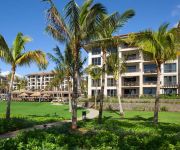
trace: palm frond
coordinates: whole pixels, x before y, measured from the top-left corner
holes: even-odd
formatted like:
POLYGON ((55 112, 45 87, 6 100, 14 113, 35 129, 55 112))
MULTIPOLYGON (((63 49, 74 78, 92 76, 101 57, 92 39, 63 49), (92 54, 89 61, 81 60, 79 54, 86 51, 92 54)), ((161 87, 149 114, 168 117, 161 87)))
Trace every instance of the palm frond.
POLYGON ((46 59, 46 57, 45 53, 44 53, 40 50, 32 50, 34 51, 29 51, 21 54, 17 59, 15 63, 15 64, 20 66, 25 65, 29 65, 34 62, 37 64, 40 69, 45 69, 48 63, 46 59))
POLYGON ((25 47, 24 47, 26 43, 31 41, 31 38, 26 36, 22 36, 24 35, 20 32, 19 32, 16 37, 13 43, 12 50, 12 52, 14 60, 17 59, 15 58, 19 56, 17 55, 20 55, 23 49, 25 49, 25 47))
POLYGON ((62 40, 67 40, 69 39, 71 35, 67 26, 66 25, 66 24, 63 18, 59 12, 58 11, 54 4, 51 0, 46 0, 50 3, 51 7, 47 10, 47 14, 48 26, 46 29, 50 35, 54 35, 52 36, 57 38, 55 39, 62 40), (58 37, 60 34, 60 38, 58 37), (52 33, 49 32, 53 31, 52 32, 52 33), (56 33, 55 31, 56 29, 56 33), (57 33, 58 31, 58 35, 57 33))
POLYGON ((74 0, 70 0, 65 7, 66 14, 66 18, 68 19, 70 31, 74 33, 72 34, 77 34, 80 29, 79 21, 80 9, 76 2, 74 0))

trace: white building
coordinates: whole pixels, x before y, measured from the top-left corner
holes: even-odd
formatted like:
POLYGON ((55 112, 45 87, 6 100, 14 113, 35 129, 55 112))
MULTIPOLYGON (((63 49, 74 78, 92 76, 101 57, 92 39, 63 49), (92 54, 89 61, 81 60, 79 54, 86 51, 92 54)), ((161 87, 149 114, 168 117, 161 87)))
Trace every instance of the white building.
MULTIPOLYGON (((119 57, 122 58, 126 57, 126 63, 127 69, 126 67, 126 72, 120 76, 119 86, 120 90, 120 95, 123 97, 138 97, 144 95, 155 95, 156 89, 157 76, 156 71, 156 65, 144 54, 137 48, 134 48, 123 45, 119 45, 116 49, 116 47, 112 47, 108 49, 108 52, 119 51, 119 57)), ((180 58, 177 57, 177 59, 173 61, 170 61, 165 64, 162 65, 161 68, 162 71, 160 80, 161 82, 161 94, 176 94, 180 93, 180 58)), ((116 84, 115 80, 113 79, 113 75, 107 75, 106 73, 105 80, 105 96, 115 96, 117 95, 116 84)), ((100 48, 93 48, 93 50, 88 52, 88 65, 92 64, 100 66, 102 66, 102 53, 100 48)), ((90 76, 88 76, 88 96, 90 97, 94 94, 96 89, 95 85, 95 81, 92 80, 90 76)), ((100 92, 101 87, 101 80, 99 80, 98 85, 98 92, 100 92)))
MULTIPOLYGON (((27 79, 28 83, 27 84, 27 89, 30 90, 34 91, 39 90, 41 91, 45 90, 49 90, 50 89, 50 85, 49 87, 51 81, 54 77, 54 73, 52 72, 37 72, 39 73, 35 73, 29 74, 27 75, 27 79)), ((68 85, 67 80, 65 80, 60 84, 59 82, 59 87, 57 88, 54 87, 54 88, 50 90, 57 91, 58 89, 58 88, 63 91, 68 91, 68 85)))

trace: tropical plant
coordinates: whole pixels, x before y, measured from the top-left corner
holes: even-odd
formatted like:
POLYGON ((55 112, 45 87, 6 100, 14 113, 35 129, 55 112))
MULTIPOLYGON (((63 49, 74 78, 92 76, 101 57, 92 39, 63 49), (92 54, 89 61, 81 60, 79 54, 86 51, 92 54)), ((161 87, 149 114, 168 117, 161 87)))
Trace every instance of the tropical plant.
MULTIPOLYGON (((46 30, 50 35, 58 41, 62 43, 64 43, 64 42, 69 45, 72 51, 74 63, 75 62, 78 62, 79 58, 80 50, 83 46, 85 42, 89 40, 95 32, 94 32, 97 25, 101 20, 103 14, 107 13, 106 12, 105 8, 99 3, 97 3, 93 5, 93 0, 85 0, 81 7, 74 1, 76 0, 70 0, 67 5, 66 5, 64 10, 65 12, 65 17, 62 17, 62 16, 58 11, 54 4, 51 0, 45 0, 43 1, 48 1, 51 7, 47 10, 47 16, 48 24, 46 30)), ((74 64, 73 73, 73 84, 72 105, 72 128, 75 129, 77 128, 77 99, 79 95, 78 90, 79 84, 78 86, 79 80, 78 82, 79 74, 79 65, 80 64, 76 63, 74 64)))
POLYGON ((131 44, 132 44, 140 48, 142 51, 143 52, 149 55, 149 57, 153 60, 156 65, 157 69, 157 81, 156 96, 155 100, 154 117, 154 123, 157 124, 158 122, 158 112, 160 107, 159 106, 160 92, 161 80, 160 82, 161 69, 161 65, 165 63, 170 60, 173 60, 177 58, 176 39, 176 38, 173 33, 172 30, 168 30, 168 25, 170 24, 164 23, 166 24, 162 24, 159 28, 158 31, 146 30, 132 36, 130 36, 130 38, 131 44))
POLYGON ((29 37, 25 36, 24 37, 22 33, 18 33, 15 39, 11 48, 9 48, 7 43, 2 35, 0 35, 0 59, 6 63, 11 65, 11 72, 12 74, 10 83, 9 87, 9 91, 7 103, 6 115, 6 119, 10 119, 10 109, 11 97, 11 93, 13 85, 14 78, 17 67, 20 66, 29 65, 34 62, 41 68, 45 68, 47 64, 46 58, 44 53, 40 50, 26 51, 25 48, 26 43, 30 42, 31 40, 29 37))
POLYGON ((131 18, 135 15, 135 13, 132 9, 126 11, 122 14, 118 14, 120 13, 116 12, 110 15, 104 15, 102 20, 101 22, 98 26, 96 32, 96 39, 98 40, 95 40, 85 47, 88 49, 91 49, 95 47, 100 47, 103 54, 102 55, 102 76, 100 98, 100 102, 99 113, 98 122, 101 123, 102 121, 103 106, 104 96, 105 77, 106 69, 106 61, 107 49, 111 47, 117 47, 118 44, 122 42, 124 43, 124 41, 120 38, 115 36, 114 38, 113 35, 131 18))
POLYGON ((120 116, 124 117, 124 113, 121 101, 120 89, 119 84, 120 75, 125 72, 126 69, 125 60, 122 60, 119 56, 119 52, 117 49, 117 53, 111 53, 107 58, 107 72, 112 72, 113 74, 113 76, 116 82, 117 95, 118 99, 119 105, 120 116))
POLYGON ((95 108, 96 110, 97 102, 97 93, 98 95, 97 91, 98 83, 101 78, 102 72, 102 68, 99 67, 94 65, 89 65, 86 69, 86 71, 91 77, 94 81, 95 83, 95 89, 96 87, 95 94, 95 108))
POLYGON ((72 111, 71 102, 71 93, 72 85, 71 81, 73 76, 74 68, 75 63, 77 63, 79 64, 79 68, 78 71, 80 75, 81 75, 83 71, 82 71, 84 63, 85 63, 86 59, 81 60, 81 53, 78 62, 76 62, 73 60, 72 51, 68 45, 67 44, 64 53, 63 55, 58 45, 56 48, 53 49, 55 55, 48 53, 50 60, 54 62, 56 66, 54 73, 55 73, 55 77, 51 82, 50 86, 57 86, 61 83, 66 79, 68 83, 68 89, 69 105, 69 109, 70 113, 72 111))

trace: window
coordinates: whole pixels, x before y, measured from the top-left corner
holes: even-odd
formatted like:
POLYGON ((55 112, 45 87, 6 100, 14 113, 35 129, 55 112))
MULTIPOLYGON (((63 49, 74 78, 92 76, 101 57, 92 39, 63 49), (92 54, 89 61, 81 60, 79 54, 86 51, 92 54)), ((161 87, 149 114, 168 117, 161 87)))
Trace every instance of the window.
POLYGON ((116 86, 116 80, 113 78, 107 78, 107 86, 116 86))
POLYGON ((154 64, 146 64, 148 65, 144 65, 144 72, 147 73, 156 73, 156 65, 154 64))
POLYGON ((157 77, 153 76, 148 76, 144 77, 144 83, 148 83, 152 84, 155 83, 153 84, 157 83, 157 77))
MULTIPOLYGON (((95 96, 96 90, 92 90, 91 92, 92 96, 95 96)), ((100 95, 100 91, 102 91, 98 89, 97 92, 97 96, 100 95)))
POLYGON ((92 58, 92 64, 95 65, 101 65, 101 57, 96 57, 98 58, 92 58))
POLYGON ((156 88, 143 88, 143 94, 146 95, 155 95, 156 93, 156 88))
POLYGON ((96 80, 93 80, 92 78, 92 87, 97 87, 101 86, 101 80, 100 79, 96 80))
POLYGON ((169 89, 164 89, 164 94, 177 94, 177 89, 171 88, 167 88, 169 89))
POLYGON ((110 53, 116 53, 117 51, 117 47, 109 47, 108 49, 107 47, 107 52, 110 53))
POLYGON ((176 84, 176 76, 164 76, 164 85, 166 85, 169 84, 167 85, 172 84, 176 84))
POLYGON ((176 72, 176 63, 170 63, 168 64, 164 64, 164 71, 165 73, 170 72, 176 72))
POLYGON ((99 48, 93 48, 92 51, 92 55, 96 55, 101 54, 101 49, 99 48))
POLYGON ((136 72, 136 66, 127 66, 127 72, 136 72))
POLYGON ((117 96, 117 90, 115 89, 110 89, 108 90, 107 91, 107 96, 113 97, 117 96))

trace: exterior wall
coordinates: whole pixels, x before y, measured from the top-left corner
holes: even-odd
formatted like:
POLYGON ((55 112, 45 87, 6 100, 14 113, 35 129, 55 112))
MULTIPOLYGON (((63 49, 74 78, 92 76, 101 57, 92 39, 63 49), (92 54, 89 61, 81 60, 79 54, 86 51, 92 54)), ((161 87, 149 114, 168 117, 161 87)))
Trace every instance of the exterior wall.
MULTIPOLYGON (((27 85, 27 89, 30 90, 48 90, 48 86, 53 78, 54 78, 54 74, 51 72, 47 73, 40 73, 27 75, 27 81, 28 81, 27 85)), ((63 91, 67 91, 68 89, 67 90, 68 85, 67 80, 64 80, 63 83, 59 84, 59 88, 63 90, 63 91)), ((59 90, 56 88, 51 89, 54 91, 55 91, 59 90)))
MULTIPOLYGON (((133 94, 135 92, 134 96, 140 97, 138 96, 144 95, 144 91, 146 91, 150 89, 150 87, 153 92, 156 88, 156 84, 154 80, 154 82, 146 82, 143 80, 150 78, 156 78, 157 76, 155 69, 148 71, 144 69, 144 65, 148 66, 149 65, 153 64, 153 62, 144 54, 139 50, 136 48, 131 48, 122 46, 118 46, 119 57, 121 58, 125 58, 126 56, 131 55, 131 57, 126 61, 126 65, 130 68, 133 66, 137 66, 135 71, 127 71, 120 76, 119 86, 120 90, 120 95, 123 97, 129 96, 133 96, 132 92, 133 94), (130 82, 124 83, 125 78, 130 78, 128 79, 132 81, 135 76, 136 78, 136 82, 138 83, 132 84, 130 82), (129 92, 128 91, 132 91, 129 95, 124 94, 129 92)), ((166 64, 171 63, 176 63, 176 72, 167 72, 169 73, 164 72, 164 63, 161 67, 161 71, 162 70, 160 78, 161 83, 161 87, 160 94, 164 94, 165 89, 171 88, 177 90, 177 94, 180 93, 180 88, 178 91, 180 80, 180 58, 175 59, 177 60, 167 62, 166 64), (165 85, 164 78, 166 76, 176 76, 176 83, 172 85, 165 85)), ((92 64, 92 58, 101 57, 101 65, 99 66, 102 66, 102 51, 101 53, 93 56, 91 50, 88 54, 88 65, 92 64)), ((88 77, 88 97, 92 97, 92 90, 95 90, 96 88, 91 85, 92 80, 90 74, 88 77)), ((112 74, 111 76, 106 74, 105 83, 105 96, 107 96, 107 90, 114 89, 116 89, 116 86, 107 87, 107 78, 111 77, 113 78, 112 74)), ((100 86, 96 89, 100 90, 101 88, 100 86)))

